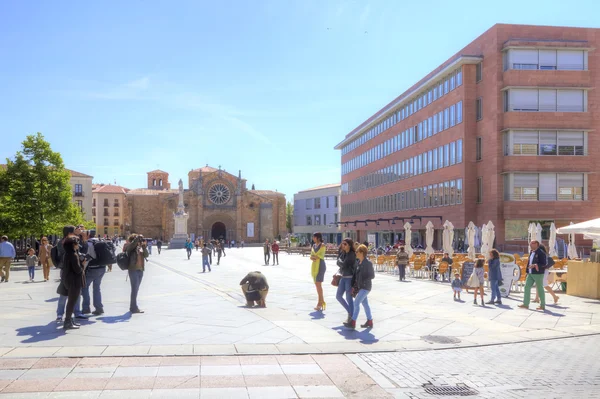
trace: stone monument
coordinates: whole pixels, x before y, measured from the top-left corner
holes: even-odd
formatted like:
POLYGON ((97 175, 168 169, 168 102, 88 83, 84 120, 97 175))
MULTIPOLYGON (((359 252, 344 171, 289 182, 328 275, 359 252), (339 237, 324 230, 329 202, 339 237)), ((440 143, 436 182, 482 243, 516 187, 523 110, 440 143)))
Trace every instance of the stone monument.
POLYGON ((169 244, 169 249, 181 249, 185 247, 185 244, 188 238, 187 229, 187 223, 189 216, 185 211, 183 196, 183 183, 180 178, 178 185, 179 185, 179 200, 177 210, 173 215, 174 219, 174 234, 169 244))

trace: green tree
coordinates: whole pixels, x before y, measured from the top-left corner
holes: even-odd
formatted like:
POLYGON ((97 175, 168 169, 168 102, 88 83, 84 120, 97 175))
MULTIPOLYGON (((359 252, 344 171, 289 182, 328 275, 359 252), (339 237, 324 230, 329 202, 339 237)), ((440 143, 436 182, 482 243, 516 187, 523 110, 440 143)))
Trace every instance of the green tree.
POLYGON ((7 159, 6 169, 0 173, 0 231, 4 231, 14 237, 54 233, 58 233, 65 224, 75 224, 83 222, 83 216, 80 210, 72 201, 72 192, 70 184, 70 174, 65 168, 60 153, 52 151, 50 144, 46 141, 41 133, 26 137, 22 144, 22 150, 15 155, 14 160, 7 159))
POLYGON ((293 219, 294 207, 292 203, 291 202, 287 202, 286 207, 286 227, 289 233, 291 233, 293 228, 293 219))

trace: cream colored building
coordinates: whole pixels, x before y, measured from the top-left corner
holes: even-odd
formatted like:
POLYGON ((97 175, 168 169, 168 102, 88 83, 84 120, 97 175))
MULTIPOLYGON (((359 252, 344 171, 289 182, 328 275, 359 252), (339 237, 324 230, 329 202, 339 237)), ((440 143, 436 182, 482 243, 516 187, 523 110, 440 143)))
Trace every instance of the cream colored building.
POLYGON ((73 170, 67 169, 71 175, 70 182, 72 189, 72 194, 73 202, 79 206, 83 213, 86 220, 92 220, 92 181, 93 177, 73 170))
POLYGON ((121 186, 100 184, 94 186, 93 192, 92 209, 93 220, 97 227, 97 236, 103 236, 124 235, 124 215, 126 208, 126 193, 130 190, 121 186))

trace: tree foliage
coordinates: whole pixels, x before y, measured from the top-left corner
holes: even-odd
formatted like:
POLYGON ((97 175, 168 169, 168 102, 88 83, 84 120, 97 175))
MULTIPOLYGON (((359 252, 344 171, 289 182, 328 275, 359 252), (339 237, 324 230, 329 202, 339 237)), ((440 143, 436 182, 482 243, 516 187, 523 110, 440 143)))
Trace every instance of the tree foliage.
POLYGON ((70 174, 65 168, 60 153, 52 151, 50 144, 40 132, 26 137, 22 144, 22 149, 15 154, 14 159, 7 159, 6 168, 0 172, 0 231, 13 237, 59 233, 64 225, 84 223, 84 219, 81 210, 72 201, 72 190, 70 184, 70 174))
POLYGON ((287 202, 286 207, 286 226, 287 230, 291 233, 293 228, 293 219, 294 207, 292 203, 291 202, 287 202))

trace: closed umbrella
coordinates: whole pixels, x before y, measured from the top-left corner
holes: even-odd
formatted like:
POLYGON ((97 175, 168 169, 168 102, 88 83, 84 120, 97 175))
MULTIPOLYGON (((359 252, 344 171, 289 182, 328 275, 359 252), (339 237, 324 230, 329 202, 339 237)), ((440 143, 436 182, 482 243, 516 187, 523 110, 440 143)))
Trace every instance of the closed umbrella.
POLYGON ((411 224, 407 221, 404 226, 405 230, 405 240, 406 246, 405 244, 405 249, 409 256, 409 259, 413 254, 413 250, 411 245, 412 239, 411 224))
MULTIPOLYGON (((574 259, 578 258, 578 256, 575 244, 575 234, 573 234, 575 233, 569 234, 569 242, 567 250, 567 254, 570 259, 574 259)), ((571 226, 574 222, 570 222, 571 226)))
POLYGON ((469 222, 467 229, 467 238, 469 247, 468 250, 467 257, 472 260, 476 259, 475 258, 475 242, 476 228, 473 222, 469 222))
POLYGON ((487 225, 483 225, 482 228, 481 232, 482 236, 481 243, 480 252, 484 255, 485 259, 488 259, 489 248, 488 237, 488 232, 487 225))
POLYGON ((428 256, 433 253, 434 253, 434 250, 432 246, 434 237, 434 226, 433 224, 430 220, 426 225, 426 247, 425 252, 428 256))
POLYGON ((541 245, 542 241, 542 226, 538 223, 537 222, 536 229, 536 241, 538 241, 541 245))
POLYGON ((528 250, 529 254, 531 251, 531 247, 530 242, 534 240, 536 232, 535 234, 536 227, 534 223, 530 223, 528 229, 528 250))
MULTIPOLYGON (((488 255, 491 248, 492 250, 494 246, 495 234, 495 227, 492 222, 491 220, 490 220, 487 225, 488 245, 489 246, 488 255)), ((487 259, 487 254, 486 257, 487 259)))
POLYGON ((449 256, 452 256, 454 252, 453 248, 454 228, 453 224, 447 220, 446 220, 443 226, 444 226, 443 235, 443 250, 449 254, 449 256))
POLYGON ((548 246, 549 246, 548 250, 551 257, 556 256, 558 256, 556 249, 556 227, 554 223, 555 222, 552 222, 550 228, 550 233, 548 246))

